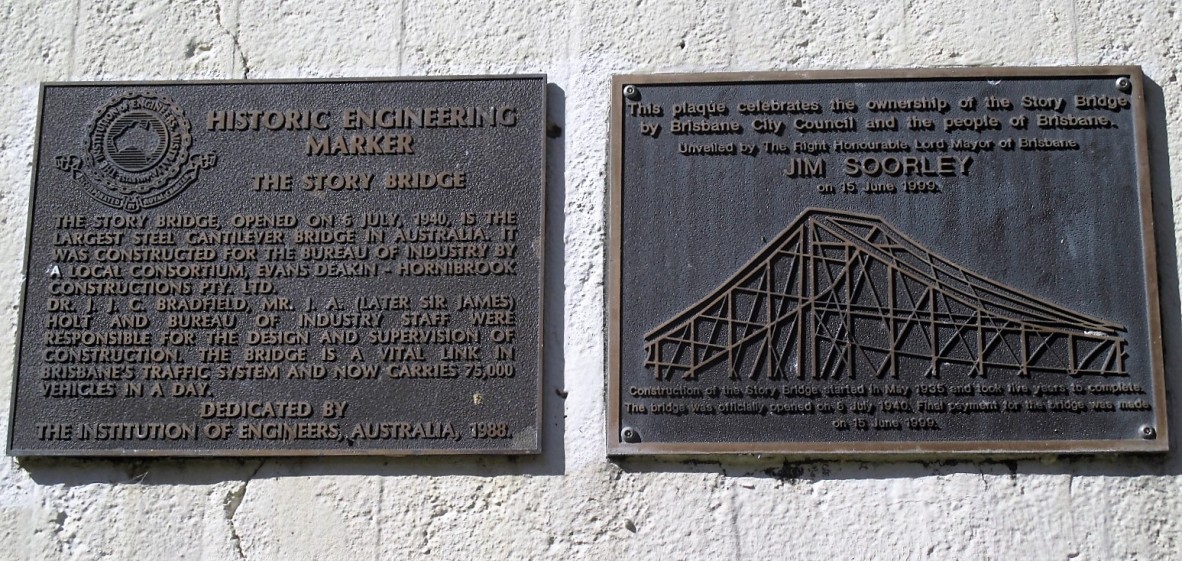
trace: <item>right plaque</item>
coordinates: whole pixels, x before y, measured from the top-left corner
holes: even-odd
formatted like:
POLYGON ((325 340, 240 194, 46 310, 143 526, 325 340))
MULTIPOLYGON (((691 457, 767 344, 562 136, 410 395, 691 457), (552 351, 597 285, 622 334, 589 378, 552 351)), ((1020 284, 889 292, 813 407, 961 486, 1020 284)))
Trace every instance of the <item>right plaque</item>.
POLYGON ((607 448, 610 455, 655 454, 769 453, 813 455, 1151 452, 1168 450, 1158 295, 1142 72, 1139 67, 1077 67, 1069 68, 983 68, 837 72, 617 75, 612 84, 607 448))

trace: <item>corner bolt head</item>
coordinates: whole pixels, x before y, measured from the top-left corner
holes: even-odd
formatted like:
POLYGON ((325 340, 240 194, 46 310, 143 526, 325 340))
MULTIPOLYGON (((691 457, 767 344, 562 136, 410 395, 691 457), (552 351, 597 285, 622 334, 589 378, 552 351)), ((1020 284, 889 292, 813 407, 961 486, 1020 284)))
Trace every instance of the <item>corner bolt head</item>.
POLYGON ((633 100, 640 100, 640 93, 638 89, 633 85, 625 85, 623 88, 623 95, 627 98, 633 100))
POLYGON ((621 438, 624 442, 631 443, 635 443, 640 442, 640 436, 638 432, 634 429, 630 427, 625 427, 620 431, 621 438))
POLYGON ((1132 85, 1131 80, 1127 77, 1123 77, 1116 78, 1115 84, 1116 88, 1120 91, 1124 93, 1130 93, 1132 90, 1132 85))
POLYGON ((1146 424, 1145 426, 1141 427, 1141 435, 1143 439, 1151 440, 1157 438, 1157 433, 1155 428, 1146 424))

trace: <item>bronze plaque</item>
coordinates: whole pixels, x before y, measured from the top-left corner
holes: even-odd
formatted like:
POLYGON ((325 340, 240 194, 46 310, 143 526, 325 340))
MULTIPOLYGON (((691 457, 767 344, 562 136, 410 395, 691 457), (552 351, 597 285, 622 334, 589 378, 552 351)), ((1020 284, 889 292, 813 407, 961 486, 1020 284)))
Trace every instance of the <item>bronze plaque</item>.
POLYGON ((609 454, 783 453, 808 455, 1161 451, 1168 449, 1142 77, 1139 67, 1023 68, 618 76, 613 80, 609 274, 609 365, 607 441, 609 454))
POLYGON ((76 455, 224 456, 354 454, 527 454, 539 452, 546 97, 545 76, 494 76, 469 78, 218 82, 49 84, 42 87, 9 452, 21 456, 76 455))

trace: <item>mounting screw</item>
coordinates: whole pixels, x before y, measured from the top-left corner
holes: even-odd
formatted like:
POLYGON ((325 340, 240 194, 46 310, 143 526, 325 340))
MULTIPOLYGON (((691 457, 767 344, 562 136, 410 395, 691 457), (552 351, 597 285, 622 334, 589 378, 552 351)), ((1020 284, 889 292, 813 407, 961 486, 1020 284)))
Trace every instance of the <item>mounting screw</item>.
POLYGON ((1143 439, 1151 440, 1156 438, 1157 433, 1154 427, 1148 425, 1141 427, 1141 435, 1143 439))
POLYGON ((636 100, 640 99, 640 93, 638 89, 633 85, 625 85, 623 89, 623 95, 627 98, 632 100, 636 100))
POLYGON ((1116 79, 1115 84, 1117 89, 1122 92, 1126 93, 1130 93, 1132 89, 1132 84, 1130 79, 1122 76, 1116 79))
POLYGON ((624 427, 621 431, 621 439, 625 442, 631 443, 635 443, 640 441, 640 436, 638 432, 634 429, 630 427, 624 427))

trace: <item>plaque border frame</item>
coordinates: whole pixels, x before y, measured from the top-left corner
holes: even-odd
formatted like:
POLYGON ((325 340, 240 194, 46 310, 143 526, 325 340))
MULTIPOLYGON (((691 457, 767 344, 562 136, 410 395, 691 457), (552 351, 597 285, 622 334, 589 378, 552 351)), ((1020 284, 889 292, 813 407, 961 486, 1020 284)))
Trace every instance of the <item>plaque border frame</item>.
POLYGON ((534 456, 542 454, 542 437, 544 417, 545 353, 545 270, 549 157, 547 130, 550 122, 548 74, 543 73, 520 74, 315 78, 164 80, 62 81, 41 82, 38 87, 37 113, 34 136, 31 181, 25 231, 25 246, 21 271, 21 286, 14 346, 15 351, 5 448, 5 456, 23 458, 74 457, 123 458, 270 458, 327 456, 346 457, 399 457, 432 456, 468 457, 483 456, 534 456), (466 448, 406 449, 373 448, 363 449, 317 449, 313 448, 269 449, 151 449, 131 448, 50 450, 15 448, 16 399, 20 369, 26 295, 29 280, 28 269, 32 250, 33 220, 41 157, 41 137, 46 89, 62 87, 223 86, 244 85, 393 83, 422 82, 503 81, 510 80, 539 80, 541 89, 541 130, 537 130, 541 161, 538 245, 538 347, 534 429, 535 439, 533 448, 466 448))
POLYGON ((841 459, 855 457, 885 458, 915 456, 1029 456, 1051 454, 1104 454, 1138 452, 1162 453, 1169 451, 1169 439, 1162 342, 1156 239, 1154 232, 1147 121, 1142 67, 1136 65, 1104 66, 907 68, 901 69, 773 71, 636 74, 612 75, 609 132, 609 180, 606 265, 606 354, 607 366, 605 435, 607 456, 678 456, 765 454, 841 459), (885 441, 828 442, 822 441, 710 442, 623 442, 621 434, 621 350, 622 226, 624 85, 694 85, 736 83, 802 82, 813 81, 836 82, 986 78, 1118 78, 1124 76, 1131 81, 1133 137, 1138 183, 1143 257, 1145 270, 1152 390, 1156 436, 1152 439, 1045 440, 885 441))

